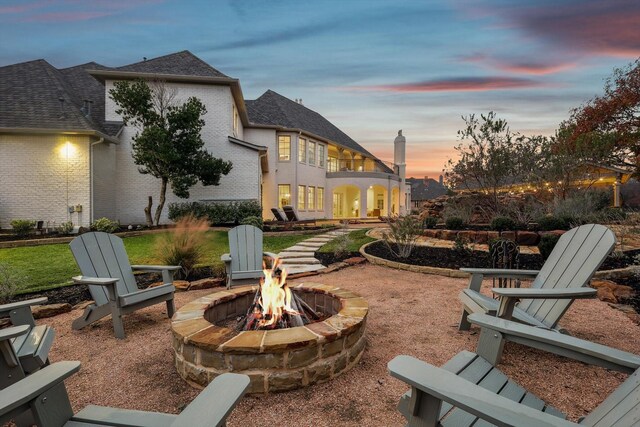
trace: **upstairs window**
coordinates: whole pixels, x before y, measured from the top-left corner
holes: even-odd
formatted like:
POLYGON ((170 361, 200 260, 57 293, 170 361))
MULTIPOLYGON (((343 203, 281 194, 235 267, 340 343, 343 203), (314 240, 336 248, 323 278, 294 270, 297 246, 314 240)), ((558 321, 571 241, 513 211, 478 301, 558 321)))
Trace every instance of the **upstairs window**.
POLYGON ((290 161, 291 157, 291 137, 288 135, 282 135, 278 137, 278 161, 290 161))
POLYGON ((313 141, 309 141, 308 144, 308 158, 309 164, 315 166, 316 164, 316 143, 313 141))
POLYGON ((321 144, 318 144, 318 166, 322 168, 326 167, 325 166, 325 145, 321 144))
POLYGON ((305 138, 299 138, 298 149, 298 159, 300 163, 306 163, 306 158, 307 142, 305 138))
POLYGON ((329 156, 328 159, 328 163, 327 168, 328 172, 337 172, 338 170, 338 158, 336 157, 329 156))
POLYGON ((234 137, 238 137, 239 135, 239 116, 238 111, 234 103, 233 108, 233 133, 234 137))

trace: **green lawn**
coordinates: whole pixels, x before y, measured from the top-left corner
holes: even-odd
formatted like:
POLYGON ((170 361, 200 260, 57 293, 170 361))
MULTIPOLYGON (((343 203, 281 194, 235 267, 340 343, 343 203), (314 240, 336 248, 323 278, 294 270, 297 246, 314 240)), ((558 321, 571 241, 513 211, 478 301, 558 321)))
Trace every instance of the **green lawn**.
MULTIPOLYGON (((366 232, 370 229, 357 229, 359 230, 352 231, 349 235, 351 241, 347 247, 347 252, 358 252, 361 246, 365 244, 377 240, 366 236, 366 232)), ((338 238, 326 244, 319 249, 319 252, 329 253, 334 252, 338 243, 338 238)))
MULTIPOLYGON (((4 263, 26 278, 27 285, 17 293, 24 293, 44 290, 69 285, 71 276, 80 274, 69 248, 67 244, 53 244, 51 245, 0 249, 0 263, 4 263)), ((154 254, 154 241, 162 234, 147 234, 140 236, 123 238, 131 264, 155 264, 159 263, 154 254)), ((221 265, 220 255, 228 251, 228 244, 227 231, 207 231, 206 257, 207 261, 203 265, 221 265)), ((277 253, 298 242, 312 237, 308 235, 291 235, 287 236, 264 236, 264 250, 277 253)))

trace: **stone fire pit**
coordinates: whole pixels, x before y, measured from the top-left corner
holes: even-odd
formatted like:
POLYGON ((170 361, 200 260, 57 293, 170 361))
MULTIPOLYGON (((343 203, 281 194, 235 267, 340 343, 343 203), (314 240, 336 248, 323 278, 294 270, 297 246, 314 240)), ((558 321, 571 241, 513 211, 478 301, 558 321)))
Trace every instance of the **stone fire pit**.
POLYGON ((332 286, 314 283, 305 283, 290 288, 316 311, 332 315, 326 320, 308 325, 284 329, 245 331, 240 332, 220 325, 226 321, 245 315, 253 299, 258 286, 248 286, 214 293, 196 300, 181 307, 172 318, 173 345, 177 371, 186 381, 196 386, 205 386, 218 375, 227 372, 245 373, 251 378, 250 393, 265 393, 289 390, 329 380, 345 372, 355 365, 363 353, 365 345, 364 333, 368 306, 367 302, 357 294, 332 286))

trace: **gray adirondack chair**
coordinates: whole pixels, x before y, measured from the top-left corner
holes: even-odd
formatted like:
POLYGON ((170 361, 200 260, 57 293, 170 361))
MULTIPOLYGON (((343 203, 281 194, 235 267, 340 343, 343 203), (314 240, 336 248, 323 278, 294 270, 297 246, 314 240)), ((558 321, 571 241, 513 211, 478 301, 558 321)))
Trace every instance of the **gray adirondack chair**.
POLYGON ((54 339, 55 333, 54 329, 46 325, 36 325, 34 318, 31 311, 31 306, 43 304, 47 302, 46 296, 35 299, 0 305, 0 317, 8 316, 13 326, 0 331, 0 390, 48 364, 48 355, 54 339))
POLYGON ((397 356, 388 365, 391 375, 409 384, 411 388, 401 399, 398 408, 408 420, 408 426, 432 427, 444 425, 455 426, 509 426, 528 427, 551 426, 637 426, 640 420, 640 358, 636 355, 550 331, 485 315, 473 314, 468 319, 482 326, 485 339, 489 339, 495 333, 501 334, 507 330, 511 340, 582 361, 631 374, 608 398, 577 424, 567 421, 565 415, 552 406, 546 403, 511 380, 485 358, 494 356, 496 347, 479 342, 478 354, 466 351, 457 354, 440 369, 409 356, 397 356))
POLYGON ((288 220, 287 219, 283 211, 282 212, 279 208, 273 207, 275 208, 271 208, 271 210, 273 214, 276 221, 281 222, 285 222, 288 220))
POLYGON ((87 307, 82 315, 72 323, 73 329, 80 329, 108 315, 112 316, 114 331, 117 338, 124 339, 125 335, 122 316, 157 303, 166 302, 169 319, 175 311, 174 296, 173 273, 181 267, 173 266, 130 265, 129 260, 122 239, 114 235, 101 232, 93 232, 83 234, 77 237, 69 244, 82 276, 72 277, 75 283, 89 285, 89 289, 95 303, 87 307), (140 290, 137 286, 133 271, 162 272, 163 284, 157 287, 140 290))
POLYGON ((263 232, 259 228, 249 225, 241 225, 229 230, 228 235, 230 253, 226 253, 221 256, 221 260, 224 261, 227 278, 227 289, 241 281, 245 281, 248 279, 255 279, 263 277, 263 256, 267 256, 275 260, 278 256, 269 252, 263 252, 263 232))
POLYGON ((91 405, 74 414, 63 381, 79 370, 80 362, 65 361, 52 364, 9 387, 0 394, 0 425, 26 412, 30 413, 36 424, 41 427, 67 427, 98 426, 187 427, 224 426, 227 417, 245 393, 249 383, 249 377, 245 375, 227 373, 217 377, 178 415, 111 408, 91 405))
POLYGON ((592 298, 596 293, 596 289, 584 288, 615 246, 615 234, 605 226, 594 224, 587 224, 573 229, 562 235, 540 271, 463 268, 460 270, 470 274, 469 288, 462 291, 459 297, 464 306, 459 326, 459 330, 468 330, 470 326, 467 316, 471 313, 490 313, 506 318, 512 318, 520 322, 545 328, 554 329, 575 298, 592 298), (492 292, 501 298, 496 300, 479 292, 484 278, 534 279, 530 288, 493 288, 492 292), (521 300, 516 308, 517 299, 521 300))

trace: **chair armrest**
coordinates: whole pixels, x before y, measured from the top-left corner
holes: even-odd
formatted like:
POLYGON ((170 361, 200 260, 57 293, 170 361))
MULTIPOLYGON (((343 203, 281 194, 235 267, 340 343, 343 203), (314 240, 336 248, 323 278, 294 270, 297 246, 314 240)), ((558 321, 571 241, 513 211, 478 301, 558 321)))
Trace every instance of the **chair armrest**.
POLYGON ((226 253, 222 255, 221 256, 220 260, 226 263, 231 262, 232 259, 229 253, 226 253))
POLYGON ((8 304, 0 305, 0 314, 6 313, 16 309, 27 307, 34 305, 39 305, 43 304, 47 302, 47 297, 38 297, 40 298, 29 299, 31 300, 20 301, 8 304))
POLYGON ((266 256, 274 260, 278 258, 279 257, 275 254, 271 252, 265 252, 267 251, 263 252, 263 256, 266 256))
POLYGON ((218 376, 179 414, 177 418, 171 425, 173 427, 195 427, 224 426, 226 419, 240 399, 243 397, 249 385, 250 381, 248 376, 240 374, 227 373, 218 376))
POLYGON ((0 395, 0 416, 6 414, 19 407, 27 404, 39 396, 40 394, 62 382, 80 369, 80 362, 76 361, 64 361, 51 364, 4 389, 0 395))
POLYGON ((590 298, 596 296, 598 290, 591 288, 582 288, 543 289, 537 288, 492 288, 492 292, 500 297, 511 298, 540 299, 569 299, 590 298))
POLYGON ((487 278, 520 278, 524 279, 529 278, 535 278, 538 274, 540 270, 529 270, 507 269, 497 269, 469 268, 460 268, 460 271, 468 273, 471 275, 482 275, 487 278))
POLYGON ((131 265, 132 270, 145 271, 162 271, 166 270, 171 271, 176 271, 181 269, 181 267, 179 266, 157 265, 131 265))
POLYGON ((468 381, 448 371, 428 364, 410 356, 402 355, 396 357, 387 364, 390 374, 417 389, 439 400, 447 402, 459 408, 493 424, 504 426, 534 427, 551 426, 561 427, 568 426, 576 426, 576 424, 560 418, 526 406, 498 395, 468 381))
POLYGON ((504 339, 534 348, 542 349, 551 353, 567 357, 587 363, 604 367, 627 373, 631 373, 640 367, 640 356, 627 352, 553 331, 495 317, 484 314, 476 313, 468 315, 468 320, 484 329, 490 330, 502 334, 504 339))
POLYGON ((84 284, 91 285, 106 286, 110 286, 118 282, 121 279, 115 278, 100 278, 85 276, 75 276, 71 278, 75 284, 84 284))
POLYGON ((18 326, 14 326, 2 329, 0 329, 0 341, 4 341, 24 334, 31 329, 31 325, 20 325, 18 326))

